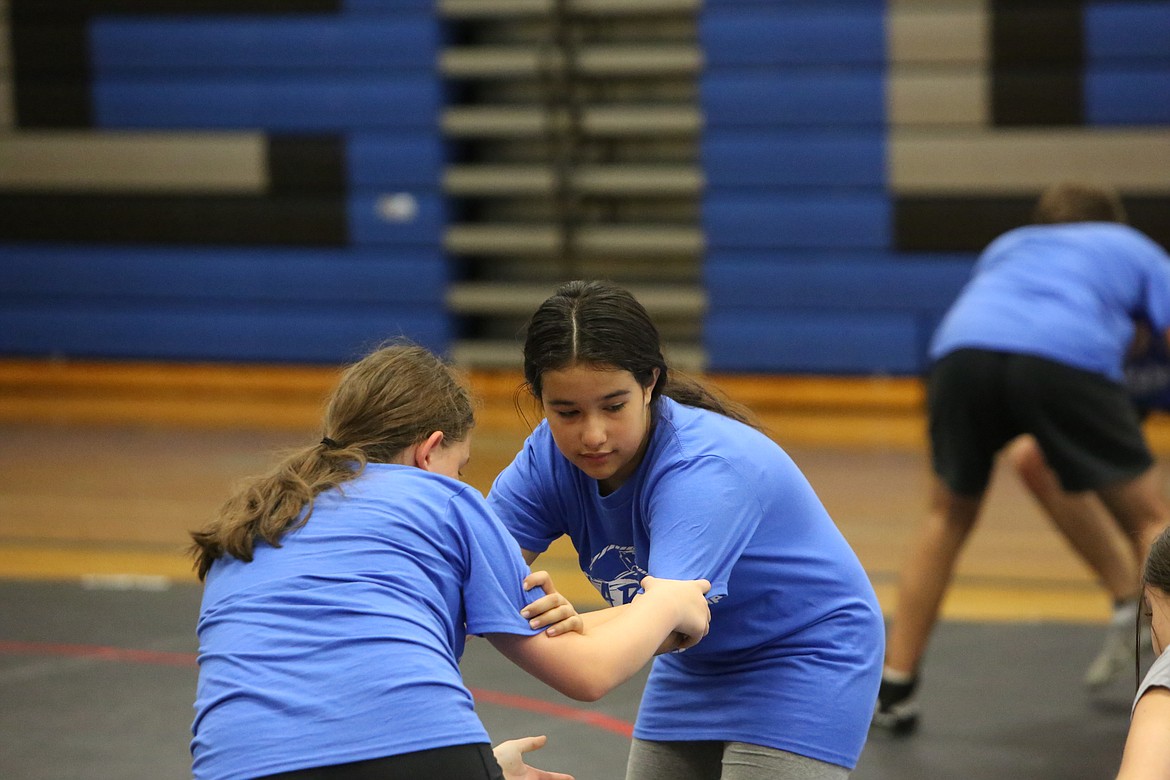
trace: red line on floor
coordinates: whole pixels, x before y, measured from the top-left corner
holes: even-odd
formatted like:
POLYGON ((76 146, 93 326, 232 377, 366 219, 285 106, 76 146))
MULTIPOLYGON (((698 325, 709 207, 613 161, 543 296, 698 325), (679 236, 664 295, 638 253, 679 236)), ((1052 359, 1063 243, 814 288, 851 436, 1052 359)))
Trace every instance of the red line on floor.
POLYGON ((144 650, 106 646, 0 640, 0 653, 11 654, 46 655, 75 657, 118 662, 187 667, 195 664, 197 655, 193 653, 144 650))
MULTIPOLYGON (((74 657, 105 661, 184 667, 194 666, 197 658, 196 653, 146 650, 97 645, 0 640, 0 653, 14 655, 42 655, 74 657)), ((477 701, 581 723, 599 729, 617 734, 628 738, 632 736, 633 724, 609 715, 525 696, 472 687, 471 692, 477 701)))
POLYGON ((633 724, 621 719, 601 713, 523 696, 476 688, 470 688, 472 693, 477 702, 484 702, 583 723, 590 726, 615 733, 628 738, 632 736, 633 724))

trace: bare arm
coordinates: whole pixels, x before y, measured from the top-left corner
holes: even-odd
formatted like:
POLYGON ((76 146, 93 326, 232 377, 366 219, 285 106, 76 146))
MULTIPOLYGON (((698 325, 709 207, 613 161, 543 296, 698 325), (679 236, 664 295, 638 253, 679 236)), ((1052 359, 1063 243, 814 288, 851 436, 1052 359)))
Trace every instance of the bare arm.
POLYGON ((1150 688, 1137 702, 1130 726, 1117 780, 1156 780, 1170 776, 1170 741, 1166 736, 1170 723, 1170 688, 1150 688))
MULTIPOLYGON (((529 619, 532 628, 547 627, 546 632, 550 636, 572 632, 582 633, 590 628, 594 628, 621 614, 627 605, 605 608, 582 614, 577 613, 573 605, 557 591, 550 575, 545 571, 534 571, 524 581, 525 591, 539 586, 544 589, 547 595, 537 600, 521 611, 522 616, 529 619)), ((676 631, 671 633, 659 648, 656 654, 689 648, 698 642, 701 636, 690 637, 676 631)), ((539 554, 522 548, 522 554, 529 566, 535 561, 539 554)))
POLYGON ((648 576, 642 582, 645 592, 620 609, 604 610, 615 614, 593 626, 588 625, 583 633, 569 633, 550 638, 545 632, 534 636, 495 633, 486 635, 493 646, 522 669, 569 697, 584 701, 595 701, 631 677, 656 653, 673 632, 700 638, 706 635, 711 615, 703 595, 711 587, 705 580, 691 581, 662 580, 648 576))

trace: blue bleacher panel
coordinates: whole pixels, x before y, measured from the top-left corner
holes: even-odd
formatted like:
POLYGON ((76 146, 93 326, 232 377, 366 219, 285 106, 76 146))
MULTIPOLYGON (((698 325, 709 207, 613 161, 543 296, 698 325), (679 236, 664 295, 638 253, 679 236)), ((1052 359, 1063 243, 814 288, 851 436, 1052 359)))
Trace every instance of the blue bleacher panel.
POLYGON ((1170 125, 1170 56, 1159 67, 1125 68, 1105 66, 1087 68, 1084 77, 1085 123, 1097 125, 1170 125))
POLYGON ((351 190, 347 208, 350 242, 356 246, 364 246, 384 244, 405 245, 413 244, 437 247, 441 244, 443 230, 446 223, 446 201, 439 193, 393 192, 382 189, 351 190))
POLYGON ((1085 57, 1088 62, 1146 59, 1166 61, 1170 58, 1170 4, 1163 1, 1138 0, 1134 1, 1110 0, 1103 2, 1091 0, 1084 5, 1084 41, 1085 57))
POLYGON ((443 144, 437 133, 431 132, 409 133, 350 133, 346 139, 346 170, 348 183, 354 188, 377 187, 426 187, 436 191, 439 189, 445 162, 443 144))
POLYGON ((706 125, 711 128, 764 126, 775 127, 822 125, 883 127, 885 120, 885 79, 881 68, 849 69, 778 70, 765 68, 754 70, 710 69, 700 79, 701 104, 706 125))
POLYGON ((804 193, 755 194, 750 192, 717 190, 708 193, 703 203, 703 224, 709 248, 805 248, 812 249, 835 248, 884 248, 890 245, 890 204, 887 196, 880 192, 825 193, 815 190, 804 193))
POLYGON ((435 129, 443 97, 437 79, 430 75, 318 75, 257 77, 245 75, 214 77, 162 78, 152 73, 132 78, 124 76, 95 79, 92 89, 94 124, 104 128, 262 129, 291 132, 323 132, 388 128, 435 129))
POLYGON ((766 309, 784 312, 799 310, 941 312, 948 308, 970 275, 975 255, 962 255, 921 258, 911 254, 877 253, 861 256, 840 253, 836 256, 821 253, 814 259, 786 262, 772 253, 721 252, 709 254, 704 269, 704 281, 710 306, 723 309, 766 309))
POLYGON ((969 276, 975 255, 962 254, 929 256, 887 251, 855 252, 744 252, 722 251, 709 254, 703 274, 710 308, 704 339, 712 368, 719 370, 820 372, 858 374, 886 373, 915 374, 925 369, 927 345, 935 328, 969 276), (742 325, 744 330, 737 334, 733 328, 742 325))
POLYGON ((0 278, 0 298, 66 298, 212 300, 329 303, 337 304, 414 302, 441 307, 448 281, 445 260, 439 252, 427 249, 411 249, 213 248, 166 246, 100 246, 33 244, 0 244, 0 264, 6 271, 0 278))
POLYGON ((373 18, 322 15, 159 17, 98 17, 90 27, 91 70, 99 80, 119 74, 147 70, 154 74, 191 70, 203 74, 221 71, 241 73, 314 71, 336 73, 353 70, 399 72, 404 70, 432 72, 438 51, 438 21, 433 14, 398 14, 373 18))
POLYGON ((382 341, 403 335, 441 354, 451 342, 450 322, 441 310, 420 305, 376 306, 319 309, 302 304, 291 309, 262 311, 251 308, 233 308, 230 304, 162 305, 149 309, 79 303, 66 309, 22 301, 0 308, 0 353, 161 360, 240 361, 334 363, 354 360, 382 341))
POLYGON ((710 370, 734 372, 854 374, 865 373, 916 374, 921 363, 920 322, 912 313, 833 313, 804 311, 790 312, 712 311, 705 322, 704 345, 710 370))
POLYGON ((358 13, 369 13, 376 14, 397 13, 409 11, 422 11, 435 12, 435 0, 341 0, 341 9, 345 14, 358 13))
POLYGON ((768 187, 780 190, 792 187, 863 187, 880 189, 885 183, 885 136, 881 130, 836 130, 823 128, 783 129, 777 130, 735 130, 713 129, 701 139, 701 158, 708 188, 768 187))
POLYGON ((446 260, 438 249, 394 250, 151 247, 137 246, 89 248, 83 245, 0 245, 0 264, 7 270, 0 282, 0 352, 161 359, 330 361, 349 360, 371 344, 394 335, 406 335, 440 352, 448 348, 452 325, 443 305, 448 280, 446 260))
POLYGON ((820 6, 805 6, 745 8, 712 3, 703 7, 699 38, 709 67, 752 65, 869 65, 879 68, 884 66, 885 53, 884 6, 879 3, 842 9, 820 6))

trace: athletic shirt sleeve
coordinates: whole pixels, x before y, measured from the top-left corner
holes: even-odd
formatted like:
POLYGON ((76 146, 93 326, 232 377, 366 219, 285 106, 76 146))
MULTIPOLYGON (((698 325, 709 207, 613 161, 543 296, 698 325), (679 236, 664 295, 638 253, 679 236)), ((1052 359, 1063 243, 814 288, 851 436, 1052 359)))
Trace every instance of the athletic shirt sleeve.
POLYGON ((450 508, 456 523, 461 529, 465 550, 464 595, 466 632, 470 634, 500 633, 535 635, 543 629, 532 629, 519 612, 526 605, 544 595, 541 589, 524 592, 523 581, 529 570, 515 541, 475 489, 467 486, 452 498, 450 508))
POLYGON ((652 576, 675 579, 707 579, 712 583, 707 599, 714 602, 727 595, 730 573, 762 520, 762 510, 754 490, 729 462, 716 456, 705 456, 675 464, 661 475, 649 491, 649 531, 651 540, 648 570, 652 576))
POLYGON ((556 492, 549 487, 556 482, 551 472, 554 457, 559 457, 547 428, 547 423, 542 423, 528 438, 513 462, 500 473, 492 485, 487 499, 489 505, 521 548, 536 553, 543 553, 551 543, 564 534, 566 530, 555 521, 561 514, 556 510, 557 500, 556 492))
POLYGON ((1130 235, 1133 255, 1139 258, 1147 270, 1147 280, 1144 298, 1144 311, 1139 313, 1149 320, 1155 332, 1154 337, 1164 341, 1164 332, 1170 328, 1170 256, 1154 241, 1137 231, 1132 231, 1130 235))
POLYGON ((1170 688, 1170 651, 1163 651, 1154 661, 1143 680, 1135 697, 1131 709, 1131 716, 1138 702, 1145 693, 1153 687, 1170 688))

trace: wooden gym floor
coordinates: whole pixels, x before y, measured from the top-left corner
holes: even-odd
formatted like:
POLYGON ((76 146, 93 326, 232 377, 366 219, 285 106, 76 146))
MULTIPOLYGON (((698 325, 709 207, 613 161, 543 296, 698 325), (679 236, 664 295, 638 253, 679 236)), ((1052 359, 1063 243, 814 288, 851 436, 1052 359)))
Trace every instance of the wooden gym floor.
MULTIPOLYGON (((236 478, 264 469, 278 449, 317 440, 320 405, 336 377, 335 369, 0 361, 0 701, 0 777, 145 778, 184 777, 193 683, 194 621, 200 593, 184 554, 187 532, 210 518, 236 478)), ((1018 777, 1103 777, 1117 766, 1132 680, 1094 702, 1085 699, 1078 680, 1100 640, 1108 600, 1010 475, 999 471, 993 483, 985 516, 962 560, 926 668, 924 732, 909 742, 872 738, 855 778, 1018 777)), ((868 570, 884 607, 890 610, 898 567, 924 512, 929 475, 922 435, 921 387, 914 379, 712 378, 727 394, 750 405, 806 474, 868 570)), ((547 690, 474 643, 463 665, 493 736, 502 738, 536 730, 554 737, 537 764, 575 773, 580 780, 620 777, 629 725, 637 708, 638 679, 597 705, 579 706, 547 690)), ((504 372, 469 376, 483 403, 466 480, 483 491, 519 447, 528 428, 513 404, 519 376, 504 372)), ((559 543, 539 562, 582 609, 598 606, 598 598, 577 570, 570 546, 559 543)), ((1170 449, 1164 421, 1155 419, 1149 433, 1160 455, 1170 449)))

